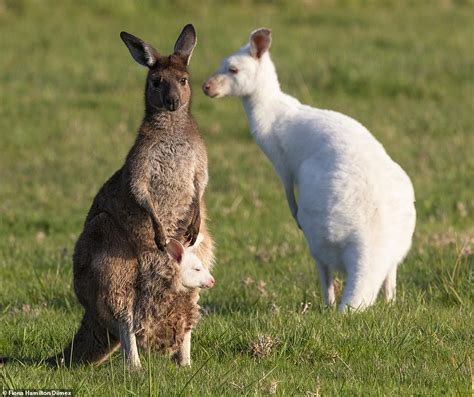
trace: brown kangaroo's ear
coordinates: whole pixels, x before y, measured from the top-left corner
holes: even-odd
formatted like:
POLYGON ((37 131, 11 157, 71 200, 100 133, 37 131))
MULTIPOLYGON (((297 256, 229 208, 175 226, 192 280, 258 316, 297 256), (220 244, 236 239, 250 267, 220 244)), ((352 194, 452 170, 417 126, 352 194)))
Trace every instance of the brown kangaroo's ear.
POLYGON ((166 248, 167 252, 171 258, 175 259, 178 263, 181 263, 184 251, 184 248, 182 244, 178 241, 172 238, 171 237, 168 243, 167 242, 166 248))
POLYGON ((147 67, 152 67, 156 62, 158 55, 157 51, 152 47, 140 39, 126 32, 121 32, 120 36, 129 50, 133 58, 140 64, 147 67))
POLYGON ((250 40, 250 50, 252 57, 259 58, 270 48, 272 39, 271 36, 271 30, 266 28, 261 28, 251 33, 250 40))
POLYGON ((192 24, 187 24, 183 29, 181 33, 176 42, 174 49, 174 53, 179 56, 185 61, 186 65, 188 65, 192 54, 197 42, 197 38, 195 30, 192 24))

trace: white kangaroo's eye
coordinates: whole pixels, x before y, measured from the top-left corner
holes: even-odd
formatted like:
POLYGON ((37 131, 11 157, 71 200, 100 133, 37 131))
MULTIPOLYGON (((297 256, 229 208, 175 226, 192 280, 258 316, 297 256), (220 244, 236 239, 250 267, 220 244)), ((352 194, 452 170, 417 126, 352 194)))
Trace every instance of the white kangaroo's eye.
POLYGON ((239 70, 234 66, 230 66, 228 70, 231 74, 237 74, 239 70))
POLYGON ((193 269, 198 272, 199 272, 202 270, 198 268, 193 269))

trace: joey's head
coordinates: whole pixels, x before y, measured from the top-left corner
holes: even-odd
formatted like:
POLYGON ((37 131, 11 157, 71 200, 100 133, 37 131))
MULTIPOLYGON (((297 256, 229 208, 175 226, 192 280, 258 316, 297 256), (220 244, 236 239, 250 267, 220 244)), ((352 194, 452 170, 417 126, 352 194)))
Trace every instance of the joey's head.
POLYGON ((147 114, 165 111, 173 112, 183 108, 188 108, 191 100, 191 91, 189 83, 189 74, 188 67, 191 56, 197 41, 195 29, 192 24, 188 24, 183 29, 174 46, 174 51, 171 55, 167 56, 160 55, 154 48, 137 37, 122 31, 120 35, 136 62, 148 68, 148 71, 145 90, 145 98, 147 114))
POLYGON ((228 96, 234 96, 243 97, 251 95, 257 88, 257 82, 261 79, 267 77, 266 75, 275 73, 273 66, 269 57, 268 51, 271 45, 271 30, 265 28, 261 28, 251 33, 249 43, 236 52, 224 59, 217 72, 206 81, 203 85, 203 90, 206 95, 213 98, 218 98, 228 96))
POLYGON ((199 243, 199 236, 198 239, 193 246, 184 248, 181 243, 171 238, 166 247, 169 256, 175 260, 179 265, 179 272, 182 285, 188 288, 213 288, 215 281, 209 270, 205 268, 201 261, 196 254, 195 251, 199 243))

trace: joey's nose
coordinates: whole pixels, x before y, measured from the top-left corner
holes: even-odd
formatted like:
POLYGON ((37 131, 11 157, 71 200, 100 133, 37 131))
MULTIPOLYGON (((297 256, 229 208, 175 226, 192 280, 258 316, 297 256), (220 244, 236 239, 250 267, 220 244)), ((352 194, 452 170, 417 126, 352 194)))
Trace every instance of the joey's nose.
POLYGON ((179 98, 175 97, 167 97, 165 101, 166 108, 171 111, 174 111, 178 109, 179 105, 179 98))
POLYGON ((209 91, 211 87, 210 83, 207 81, 205 82, 204 82, 202 87, 203 91, 206 95, 209 95, 209 91))
POLYGON ((215 279, 212 277, 211 277, 207 284, 207 288, 212 288, 215 284, 215 279))

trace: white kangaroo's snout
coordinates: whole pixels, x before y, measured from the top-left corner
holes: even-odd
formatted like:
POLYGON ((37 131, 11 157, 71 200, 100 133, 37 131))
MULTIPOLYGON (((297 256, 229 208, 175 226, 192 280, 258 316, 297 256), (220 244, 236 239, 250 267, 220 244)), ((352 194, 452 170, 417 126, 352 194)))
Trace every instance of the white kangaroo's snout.
POLYGON ((210 97, 213 98, 217 96, 218 94, 216 80, 213 75, 212 77, 207 80, 203 83, 202 89, 205 95, 210 97))
POLYGON ((204 94, 212 98, 218 98, 223 97, 229 95, 229 82, 226 81, 227 77, 223 74, 216 74, 212 76, 206 81, 205 81, 202 87, 204 94))

